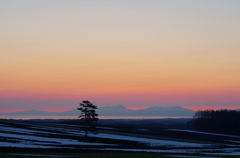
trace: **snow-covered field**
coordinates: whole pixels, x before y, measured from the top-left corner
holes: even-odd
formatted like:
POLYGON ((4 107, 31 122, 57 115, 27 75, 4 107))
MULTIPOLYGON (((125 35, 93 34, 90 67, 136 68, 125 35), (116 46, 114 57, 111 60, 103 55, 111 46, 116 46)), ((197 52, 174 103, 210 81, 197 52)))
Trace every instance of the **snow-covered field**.
MULTIPOLYGON (((96 135, 90 134, 86 140, 84 137, 84 132, 73 126, 73 127, 56 126, 47 124, 30 123, 18 121, 17 122, 4 120, 0 120, 0 147, 7 147, 30 148, 58 148, 81 149, 108 150, 135 151, 153 152, 166 153, 194 153, 225 154, 236 155, 240 154, 240 150, 239 149, 240 145, 240 141, 228 140, 229 144, 217 144, 199 143, 187 141, 166 140, 157 138, 156 139, 126 135, 111 134, 105 133, 100 133, 96 135)), ((211 133, 207 133, 205 134, 211 135, 211 133)), ((193 131, 185 131, 188 132, 195 132, 193 131)))

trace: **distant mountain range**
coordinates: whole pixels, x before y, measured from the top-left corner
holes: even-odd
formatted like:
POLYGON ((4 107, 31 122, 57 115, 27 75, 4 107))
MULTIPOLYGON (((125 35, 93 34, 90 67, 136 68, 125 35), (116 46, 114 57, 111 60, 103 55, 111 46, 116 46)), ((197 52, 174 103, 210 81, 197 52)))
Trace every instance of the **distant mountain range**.
MULTIPOLYGON (((144 109, 135 110, 131 110, 124 107, 125 106, 117 105, 119 106, 108 107, 110 106, 102 107, 98 107, 97 111, 95 112, 101 116, 138 116, 159 117, 164 117, 168 116, 175 117, 181 117, 185 116, 186 117, 190 117, 194 115, 196 111, 191 110, 183 108, 179 106, 169 107, 152 107, 144 109)), ((35 116, 78 116, 80 113, 80 111, 76 109, 59 113, 53 112, 49 112, 38 110, 31 110, 19 112, 9 113, 0 113, 0 115, 16 115, 35 116)))

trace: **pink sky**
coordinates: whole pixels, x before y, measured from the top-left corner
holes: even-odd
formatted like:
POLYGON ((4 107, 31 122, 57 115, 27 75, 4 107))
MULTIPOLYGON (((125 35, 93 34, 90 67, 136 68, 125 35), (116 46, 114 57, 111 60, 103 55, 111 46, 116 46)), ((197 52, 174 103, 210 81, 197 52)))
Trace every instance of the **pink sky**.
POLYGON ((151 0, 146 2, 134 0, 130 2, 121 1, 60 1, 28 1, 24 3, 17 1, 12 2, 0 1, 1 18, 0 35, 0 112, 10 112, 34 109, 59 112, 73 109, 78 107, 78 103, 87 99, 99 106, 111 106, 122 105, 132 109, 139 109, 154 106, 180 106, 192 109, 211 109, 226 108, 230 109, 239 108, 240 104, 240 31, 239 27, 240 1, 225 1, 213 2, 205 0, 201 1, 176 1, 172 3, 168 1, 159 1, 151 0))

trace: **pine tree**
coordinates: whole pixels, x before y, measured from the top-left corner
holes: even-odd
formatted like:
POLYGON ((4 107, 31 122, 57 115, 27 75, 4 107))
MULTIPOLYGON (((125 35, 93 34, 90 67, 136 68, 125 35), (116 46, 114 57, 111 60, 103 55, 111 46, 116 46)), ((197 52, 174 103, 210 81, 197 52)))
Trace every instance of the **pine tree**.
POLYGON ((82 128, 85 132, 85 137, 89 136, 88 135, 88 132, 93 132, 91 133, 96 134, 98 133, 96 127, 96 121, 98 120, 97 116, 99 115, 97 113, 96 115, 95 109, 97 109, 97 106, 90 102, 91 101, 85 100, 84 102, 83 100, 81 104, 80 102, 80 108, 76 108, 81 111, 81 113, 79 117, 80 118, 84 121, 84 127, 82 128))

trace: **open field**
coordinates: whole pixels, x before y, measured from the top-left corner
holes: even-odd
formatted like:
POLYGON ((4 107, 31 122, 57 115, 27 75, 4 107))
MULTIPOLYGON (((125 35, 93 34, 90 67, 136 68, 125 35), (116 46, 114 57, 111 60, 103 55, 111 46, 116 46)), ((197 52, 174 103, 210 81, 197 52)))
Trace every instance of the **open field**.
POLYGON ((10 154, 18 153, 18 158, 23 154, 32 154, 36 153, 38 155, 22 155, 24 157, 41 157, 43 153, 54 153, 55 156, 59 154, 65 157, 119 157, 123 153, 122 157, 129 157, 123 155, 125 154, 129 155, 133 154, 136 157, 144 157, 145 155, 152 154, 150 157, 172 157, 181 156, 181 154, 204 154, 206 158, 211 156, 222 157, 233 155, 240 155, 240 136, 236 136, 216 134, 192 131, 188 131, 173 129, 158 129, 150 128, 152 129, 140 128, 121 128, 101 126, 99 128, 100 133, 96 135, 90 134, 86 140, 83 131, 80 131, 80 127, 76 125, 54 123, 34 122, 19 120, 0 120, 0 152, 2 152, 1 157, 6 157, 17 156, 10 154))

